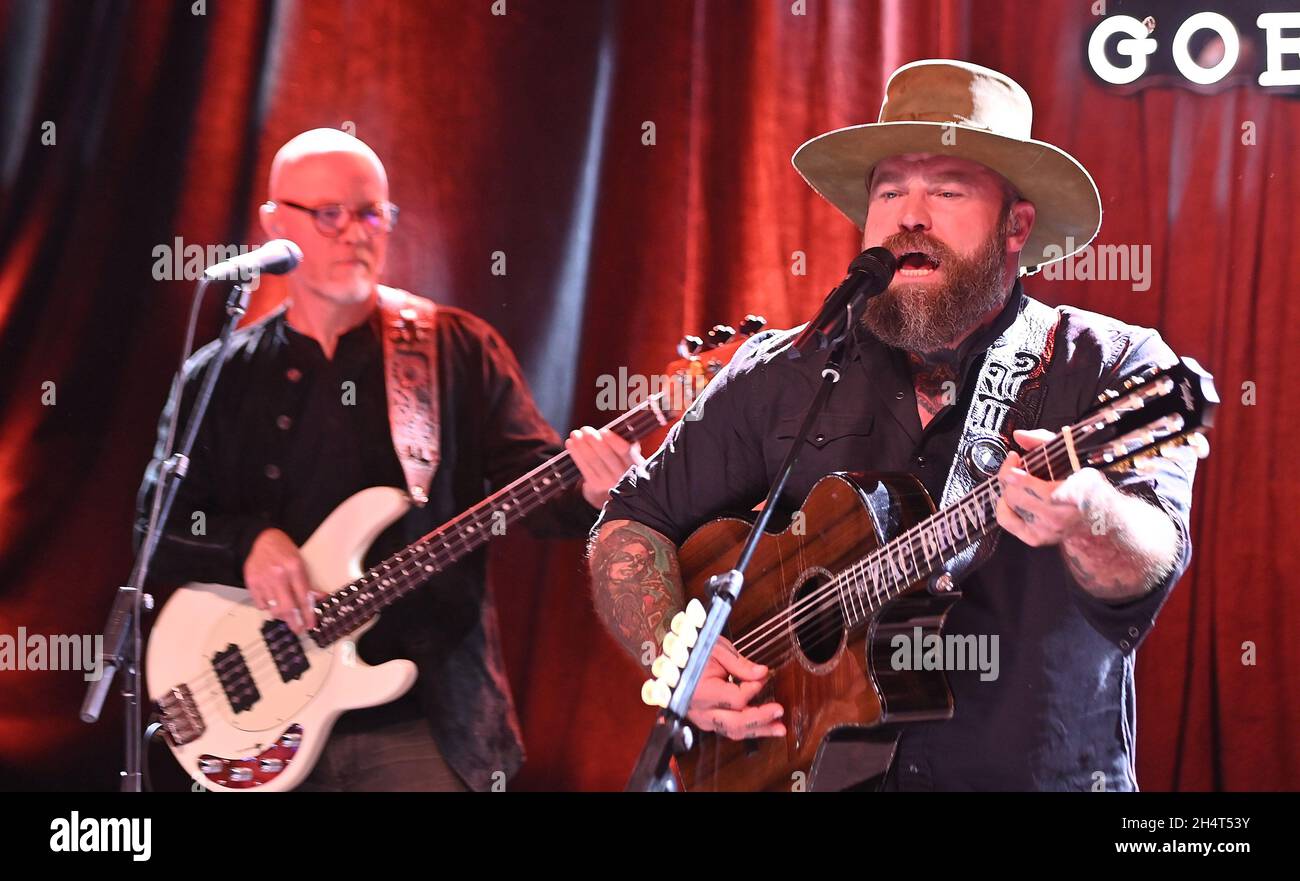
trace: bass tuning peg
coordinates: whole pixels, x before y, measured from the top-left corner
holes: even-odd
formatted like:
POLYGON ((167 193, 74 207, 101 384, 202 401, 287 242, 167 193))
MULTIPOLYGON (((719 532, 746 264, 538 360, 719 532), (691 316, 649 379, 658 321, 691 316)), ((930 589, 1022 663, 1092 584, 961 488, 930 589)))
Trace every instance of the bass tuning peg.
POLYGON ((707 336, 709 344, 709 348, 715 348, 728 342, 736 333, 735 329, 729 325, 719 324, 708 330, 707 336))
POLYGON ((678 354, 683 358, 689 358, 694 355, 699 353, 704 347, 704 342, 700 337, 692 335, 685 335, 678 344, 677 349, 678 354))

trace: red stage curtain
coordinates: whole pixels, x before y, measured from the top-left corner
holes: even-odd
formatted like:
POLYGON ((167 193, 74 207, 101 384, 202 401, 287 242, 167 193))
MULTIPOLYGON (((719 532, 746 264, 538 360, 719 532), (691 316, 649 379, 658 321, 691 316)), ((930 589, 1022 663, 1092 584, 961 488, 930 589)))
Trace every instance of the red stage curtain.
MULTIPOLYGON (((1151 246, 1151 289, 1138 292, 1126 281, 1028 281, 1029 292, 1159 328, 1177 352, 1195 356, 1216 375, 1224 404, 1195 488, 1194 561, 1139 655, 1139 781, 1149 790, 1300 788, 1300 680, 1295 677, 1300 596, 1289 581, 1300 545, 1286 540, 1300 488, 1284 457, 1290 433, 1300 427, 1300 403, 1283 383, 1298 372, 1296 173, 1300 104, 1248 84, 1207 96, 1166 85, 1123 96, 1084 72, 1084 37, 1095 22, 1087 3, 823 0, 508 0, 500 17, 489 0, 328 0, 188 3, 133 3, 0 3, 0 184, 0 518, 0 633, 90 633, 100 626, 116 584, 129 571, 132 500, 182 336, 190 283, 153 278, 158 245, 260 242, 255 219, 271 155, 285 139, 311 126, 350 126, 384 158, 403 219, 390 253, 388 281, 475 312, 497 325, 515 347, 556 429, 611 419, 595 407, 599 375, 662 370, 680 336, 757 311, 782 327, 808 316, 857 251, 857 231, 803 184, 788 159, 805 139, 832 128, 875 119, 888 71, 915 58, 954 56, 1003 70, 1025 86, 1035 101, 1034 135, 1066 148, 1089 168, 1104 195, 1103 244, 1151 246), (494 251, 506 255, 507 274, 492 274, 494 251), (43 383, 54 382, 55 404, 42 403, 43 383), (806 275, 792 273, 797 251, 806 255, 806 275)), ((529 760, 516 788, 607 789, 622 786, 653 715, 638 703, 640 676, 595 622, 577 543, 543 545, 512 534, 496 549, 494 577, 529 760)), ((75 720, 83 684, 76 673, 0 672, 0 765, 9 781, 40 787, 114 786, 120 736, 114 715, 90 729, 75 720)), ((282 292, 268 281, 254 303, 264 313, 282 292)))

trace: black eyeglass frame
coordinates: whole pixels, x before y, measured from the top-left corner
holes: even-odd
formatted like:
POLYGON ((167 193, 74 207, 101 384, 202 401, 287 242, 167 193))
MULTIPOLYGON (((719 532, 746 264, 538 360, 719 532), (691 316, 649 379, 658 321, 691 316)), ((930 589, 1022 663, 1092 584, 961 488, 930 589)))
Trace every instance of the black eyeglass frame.
POLYGON ((389 201, 374 202, 359 209, 353 209, 341 203, 328 203, 314 207, 307 206, 287 200, 272 200, 272 204, 282 205, 311 214, 318 231, 323 235, 331 238, 338 237, 348 228, 355 219, 360 219, 364 227, 370 232, 386 234, 391 233, 396 226, 400 209, 397 205, 389 201), (327 209, 337 209, 341 211, 341 222, 336 226, 322 220, 321 212, 327 209), (376 226, 365 219, 364 212, 377 219, 381 225, 376 226))

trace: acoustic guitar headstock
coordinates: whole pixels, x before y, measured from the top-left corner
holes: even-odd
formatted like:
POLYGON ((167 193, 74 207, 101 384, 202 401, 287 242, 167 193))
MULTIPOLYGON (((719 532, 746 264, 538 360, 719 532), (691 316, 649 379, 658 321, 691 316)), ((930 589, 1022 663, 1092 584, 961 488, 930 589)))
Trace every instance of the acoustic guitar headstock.
POLYGON ((1205 434, 1212 427, 1219 400, 1212 376, 1190 357, 1184 357, 1170 367, 1153 367, 1127 378, 1117 387, 1101 394, 1083 419, 1069 429, 1069 455, 1073 457, 1072 471, 1082 467, 1110 469, 1129 464, 1140 471, 1156 458, 1180 447, 1189 447, 1200 459, 1208 455, 1209 447, 1205 434))

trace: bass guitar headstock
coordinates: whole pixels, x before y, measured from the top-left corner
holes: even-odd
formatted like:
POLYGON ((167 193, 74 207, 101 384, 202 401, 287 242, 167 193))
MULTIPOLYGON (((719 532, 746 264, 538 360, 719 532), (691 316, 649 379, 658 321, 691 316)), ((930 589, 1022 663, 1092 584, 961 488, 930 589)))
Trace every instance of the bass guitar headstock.
POLYGON ((668 364, 664 371, 669 380, 669 394, 660 406, 671 421, 680 418, 707 384, 724 368, 741 345, 766 325, 766 318, 749 313, 737 328, 727 325, 717 324, 702 337, 691 335, 684 336, 677 346, 679 357, 668 364))

